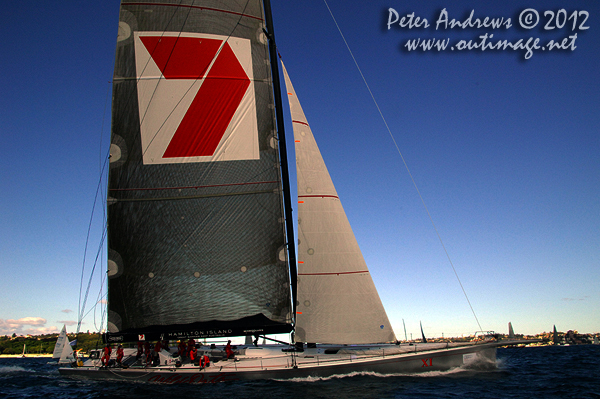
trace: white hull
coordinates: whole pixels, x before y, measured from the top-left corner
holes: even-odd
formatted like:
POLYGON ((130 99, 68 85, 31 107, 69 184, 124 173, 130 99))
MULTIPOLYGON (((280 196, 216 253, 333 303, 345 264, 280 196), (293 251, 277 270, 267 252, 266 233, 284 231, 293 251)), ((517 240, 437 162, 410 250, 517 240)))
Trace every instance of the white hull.
POLYGON ((324 377, 362 372, 372 372, 382 374, 399 374, 449 370, 454 368, 471 365, 495 367, 496 347, 507 343, 493 343, 467 344, 420 344, 412 345, 368 347, 343 347, 337 354, 325 354, 326 348, 309 349, 299 353, 282 352, 281 348, 267 347, 249 348, 243 351, 247 354, 236 356, 237 360, 221 360, 204 369, 188 364, 178 367, 174 365, 151 367, 134 366, 127 368, 98 368, 99 360, 88 361, 83 367, 67 368, 58 369, 62 375, 78 379, 140 381, 173 384, 186 383, 191 384, 260 379, 285 379, 315 377, 324 377))

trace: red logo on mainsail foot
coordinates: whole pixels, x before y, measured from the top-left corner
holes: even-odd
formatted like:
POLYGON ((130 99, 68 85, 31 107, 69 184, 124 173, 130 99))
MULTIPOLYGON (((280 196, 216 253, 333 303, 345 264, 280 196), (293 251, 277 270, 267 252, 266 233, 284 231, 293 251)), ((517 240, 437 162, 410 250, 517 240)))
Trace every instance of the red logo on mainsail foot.
POLYGON ((247 90, 251 84, 251 61, 249 40, 212 35, 190 34, 185 36, 168 33, 159 36, 138 32, 139 43, 136 47, 136 60, 139 78, 138 91, 145 163, 197 162, 217 160, 246 159, 258 159, 257 132, 253 90, 247 90), (225 141, 228 147, 224 152, 225 141))

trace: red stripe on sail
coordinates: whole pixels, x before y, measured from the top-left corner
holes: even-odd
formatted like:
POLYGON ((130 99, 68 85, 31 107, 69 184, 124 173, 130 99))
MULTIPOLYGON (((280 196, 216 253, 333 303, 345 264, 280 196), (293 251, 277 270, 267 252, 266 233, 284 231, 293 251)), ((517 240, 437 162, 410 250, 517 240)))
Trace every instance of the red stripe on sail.
POLYGON ((319 273, 298 273, 298 275, 302 275, 306 276, 311 275, 339 275, 352 274, 365 273, 369 273, 368 270, 366 271, 361 271, 343 272, 339 272, 319 273))
POLYGON ((144 36, 139 38, 146 48, 166 79, 199 79, 203 77, 215 56, 223 40, 187 37, 159 36, 144 36))
POLYGON ((298 198, 334 198, 339 199, 339 197, 334 195, 299 195, 298 198))
MULTIPOLYGON (((216 149, 240 104, 247 89, 250 84, 250 80, 231 49, 228 43, 225 43, 212 67, 176 131, 163 156, 165 158, 201 156, 212 156, 216 149)), ((170 75, 189 76, 202 68, 196 65, 185 71, 181 68, 174 68, 170 75)), ((202 42, 207 39, 199 39, 189 38, 185 43, 191 47, 196 47, 196 44, 191 44, 192 41, 202 42)), ((170 71, 171 67, 167 65, 165 69, 170 71)))

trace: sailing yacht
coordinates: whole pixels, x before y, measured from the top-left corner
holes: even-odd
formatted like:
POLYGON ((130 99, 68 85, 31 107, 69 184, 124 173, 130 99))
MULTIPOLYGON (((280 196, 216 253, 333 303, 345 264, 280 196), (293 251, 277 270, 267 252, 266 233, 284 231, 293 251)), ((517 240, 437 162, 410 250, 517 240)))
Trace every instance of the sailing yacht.
POLYGON ((235 356, 228 359, 222 346, 198 346, 198 354, 210 358, 211 366, 203 367, 178 356, 177 349, 158 348, 159 361, 150 366, 134 347, 125 348, 120 367, 104 366, 98 353, 79 367, 60 368, 61 375, 80 378, 177 383, 205 383, 250 379, 326 376, 355 372, 398 373, 446 370, 476 362, 495 362, 497 341, 399 344, 387 316, 287 71, 283 69, 293 128, 296 162, 287 161, 278 61, 269 1, 169 0, 125 0, 121 4, 113 85, 112 124, 107 206, 108 262, 108 313, 106 343, 113 344, 185 341, 221 337, 264 337, 268 334, 290 334, 290 342, 277 345, 245 345, 236 347, 235 356), (297 167, 298 199, 291 199, 288 163, 297 167), (294 237, 292 201, 298 201, 298 238, 294 237))
POLYGON ((63 327, 57 338, 57 340, 53 351, 52 358, 57 360, 58 361, 61 357, 61 355, 66 344, 67 345, 68 345, 68 341, 66 329, 66 325, 63 325, 63 327))

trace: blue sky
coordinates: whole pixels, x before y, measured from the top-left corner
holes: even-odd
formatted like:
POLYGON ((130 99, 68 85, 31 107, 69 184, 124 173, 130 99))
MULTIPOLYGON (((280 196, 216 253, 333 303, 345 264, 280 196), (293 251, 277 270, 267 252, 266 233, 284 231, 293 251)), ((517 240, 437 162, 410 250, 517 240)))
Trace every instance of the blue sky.
MULTIPOLYGON (((600 77, 596 67, 600 64, 600 5, 597 1, 401 2, 327 0, 399 146, 484 330, 506 331, 509 320, 520 334, 549 331, 555 324, 559 330, 599 331, 600 279, 600 77), (538 38, 542 44, 578 33, 574 51, 536 51, 525 61, 525 50, 404 52, 403 45, 410 39, 476 40, 486 32, 498 40, 538 38), (474 10, 474 18, 511 18, 512 28, 435 30, 435 20, 445 7, 451 19, 464 20, 474 10), (587 30, 571 31, 572 18, 562 29, 544 30, 545 10, 588 11, 587 30), (402 16, 411 13, 429 20, 430 28, 387 28, 389 6, 402 16), (518 14, 527 7, 537 10, 542 22, 532 30, 518 28, 518 14)), ((89 221, 110 130, 110 93, 118 19, 119 1, 10 3, 4 7, 5 19, 1 26, 0 143, 4 149, 0 164, 0 334, 58 332, 64 322, 72 332, 77 316, 82 264, 89 221)), ((428 336, 459 336, 479 329, 412 181, 323 1, 312 0, 303 2, 272 2, 279 49, 397 335, 403 339, 403 318, 409 334, 419 335, 419 320, 428 336)), ((100 318, 92 312, 85 318, 82 330, 96 330, 100 318)), ((100 233, 95 226, 88 251, 95 255, 100 233)), ((98 299, 93 290, 87 306, 98 299)))

